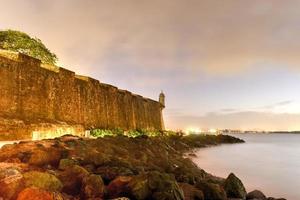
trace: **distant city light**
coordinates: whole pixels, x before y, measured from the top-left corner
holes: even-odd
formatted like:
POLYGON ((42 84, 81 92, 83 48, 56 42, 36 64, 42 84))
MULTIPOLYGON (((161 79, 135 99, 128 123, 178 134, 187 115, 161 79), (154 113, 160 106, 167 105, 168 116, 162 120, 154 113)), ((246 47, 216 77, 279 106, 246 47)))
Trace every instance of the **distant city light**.
POLYGON ((203 131, 199 128, 195 127, 190 127, 186 129, 185 132, 185 133, 190 134, 199 134, 203 131))
POLYGON ((208 132, 211 133, 216 133, 218 131, 215 129, 209 129, 208 132))

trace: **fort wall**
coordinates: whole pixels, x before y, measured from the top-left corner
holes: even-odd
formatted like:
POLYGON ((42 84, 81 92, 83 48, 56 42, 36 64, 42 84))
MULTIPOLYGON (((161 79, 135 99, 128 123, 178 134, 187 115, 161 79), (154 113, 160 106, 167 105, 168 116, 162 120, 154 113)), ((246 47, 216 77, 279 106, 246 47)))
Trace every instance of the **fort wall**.
MULTIPOLYGON (((1 50, 0 52, 0 134, 8 132, 10 126, 5 123, 7 127, 3 128, 4 120, 1 126, 1 119, 20 121, 25 125, 23 126, 42 123, 72 125, 76 126, 81 125, 82 129, 101 128, 120 128, 125 130, 136 129, 152 129, 163 130, 162 112, 163 106, 158 102, 132 93, 107 84, 101 83, 97 80, 88 77, 77 75, 73 72, 59 67, 41 64, 41 61, 25 55, 1 50)), ((30 129, 27 134, 31 134, 34 130, 30 129)))

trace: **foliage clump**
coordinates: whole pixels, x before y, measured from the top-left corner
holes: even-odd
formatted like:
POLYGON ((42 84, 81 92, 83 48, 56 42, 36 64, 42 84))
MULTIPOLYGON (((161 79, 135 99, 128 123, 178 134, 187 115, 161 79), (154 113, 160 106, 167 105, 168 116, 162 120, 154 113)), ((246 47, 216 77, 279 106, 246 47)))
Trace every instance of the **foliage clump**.
POLYGON ((163 134, 160 131, 152 130, 139 129, 133 130, 125 131, 120 128, 116 128, 114 129, 95 129, 91 130, 91 136, 96 137, 115 136, 125 136, 134 138, 138 137, 147 136, 151 137, 160 136, 163 134))
POLYGON ((55 64, 58 60, 57 56, 53 53, 43 44, 41 40, 35 37, 35 38, 30 37, 28 34, 18 31, 12 30, 3 30, 5 31, 0 31, 0 49, 10 50, 13 51, 22 53, 40 60, 44 63, 51 64, 55 64))

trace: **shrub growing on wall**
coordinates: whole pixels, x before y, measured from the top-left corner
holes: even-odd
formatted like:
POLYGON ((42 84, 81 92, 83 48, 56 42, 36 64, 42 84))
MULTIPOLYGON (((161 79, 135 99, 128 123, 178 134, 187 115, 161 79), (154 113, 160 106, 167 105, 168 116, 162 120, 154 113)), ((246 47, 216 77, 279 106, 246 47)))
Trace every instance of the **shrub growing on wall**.
POLYGON ((38 59, 42 61, 44 63, 51 64, 55 64, 58 60, 56 55, 49 50, 41 41, 40 39, 31 37, 25 33, 19 31, 11 30, 3 30, 5 31, 0 31, 0 49, 10 50, 12 51, 19 52, 38 59))
POLYGON ((91 136, 97 137, 114 136, 124 136, 131 137, 136 138, 134 137, 148 136, 153 137, 157 136, 161 136, 162 134, 161 132, 153 130, 154 131, 140 129, 136 130, 133 130, 125 131, 119 128, 114 128, 116 129, 95 129, 91 130, 91 136))

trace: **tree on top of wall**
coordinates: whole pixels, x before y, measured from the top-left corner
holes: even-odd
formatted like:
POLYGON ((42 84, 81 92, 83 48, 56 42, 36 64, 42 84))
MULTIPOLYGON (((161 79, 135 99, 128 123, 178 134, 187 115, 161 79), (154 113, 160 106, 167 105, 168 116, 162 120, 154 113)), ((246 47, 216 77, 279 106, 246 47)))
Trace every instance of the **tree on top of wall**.
POLYGON ((19 52, 38 59, 42 61, 44 63, 51 64, 55 64, 58 60, 57 56, 53 53, 42 43, 40 39, 31 37, 27 34, 19 31, 11 30, 3 30, 5 31, 0 31, 0 49, 10 50, 12 51, 19 52))

